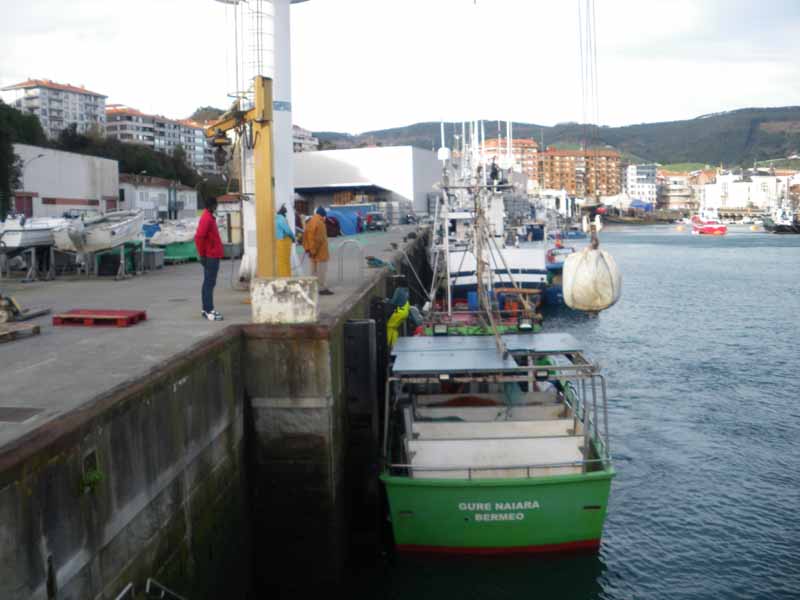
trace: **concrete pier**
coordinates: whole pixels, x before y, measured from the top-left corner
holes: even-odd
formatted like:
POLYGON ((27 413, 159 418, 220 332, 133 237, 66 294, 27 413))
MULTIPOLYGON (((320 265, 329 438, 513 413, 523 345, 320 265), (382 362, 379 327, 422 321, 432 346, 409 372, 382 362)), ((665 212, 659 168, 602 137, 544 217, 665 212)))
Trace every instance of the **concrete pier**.
MULTIPOLYGON (((300 575, 306 584, 337 581, 345 558, 347 520, 345 465, 349 426, 345 390, 344 325, 348 319, 367 317, 370 298, 386 296, 386 270, 367 269, 355 248, 345 250, 341 281, 338 276, 338 240, 333 240, 329 277, 335 295, 320 298, 318 323, 286 326, 250 324, 251 307, 243 302, 249 293, 236 290, 236 263, 222 262, 215 303, 227 319, 220 323, 201 320, 199 303, 200 269, 196 264, 173 266, 124 281, 72 280, 27 284, 0 279, 0 289, 25 305, 50 305, 56 312, 73 308, 123 308, 147 310, 149 320, 129 328, 51 327, 48 316, 35 320, 43 324, 42 335, 0 345, 0 598, 112 598, 129 582, 140 592, 148 576, 192 598, 244 597, 250 586, 280 585, 282 579, 300 575)), ((421 239, 403 239, 415 228, 398 226, 386 234, 368 234, 357 237, 364 253, 403 265, 399 246, 422 261, 421 239)))

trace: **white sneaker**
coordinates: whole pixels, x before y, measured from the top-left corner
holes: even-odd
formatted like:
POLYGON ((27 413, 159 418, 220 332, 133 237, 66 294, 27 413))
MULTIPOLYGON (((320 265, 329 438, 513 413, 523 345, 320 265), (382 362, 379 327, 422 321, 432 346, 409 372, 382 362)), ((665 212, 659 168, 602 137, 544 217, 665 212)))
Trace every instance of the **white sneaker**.
POLYGON ((203 318, 212 321, 219 321, 223 320, 223 316, 219 313, 215 311, 208 312, 204 311, 202 313, 203 318))

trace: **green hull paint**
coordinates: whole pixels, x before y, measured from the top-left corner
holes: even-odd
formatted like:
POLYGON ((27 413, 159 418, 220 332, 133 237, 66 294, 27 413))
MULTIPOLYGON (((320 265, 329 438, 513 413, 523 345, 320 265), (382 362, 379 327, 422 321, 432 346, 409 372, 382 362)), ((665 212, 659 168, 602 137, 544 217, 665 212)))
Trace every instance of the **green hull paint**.
POLYGON ((445 479, 415 479, 384 474, 380 476, 386 487, 396 545, 400 547, 414 547, 435 550, 488 550, 509 551, 562 545, 566 548, 574 543, 600 541, 614 470, 609 469, 590 473, 523 479, 459 480, 445 479))

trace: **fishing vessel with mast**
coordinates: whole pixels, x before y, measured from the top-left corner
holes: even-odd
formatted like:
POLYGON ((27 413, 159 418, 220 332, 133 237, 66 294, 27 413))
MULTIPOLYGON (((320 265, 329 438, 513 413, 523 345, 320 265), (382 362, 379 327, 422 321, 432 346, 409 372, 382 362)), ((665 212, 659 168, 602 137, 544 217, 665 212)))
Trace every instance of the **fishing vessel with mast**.
POLYGON ((450 184, 445 169, 440 220, 447 224, 451 197, 460 197, 473 216, 468 252, 474 257, 476 306, 462 311, 453 301, 458 272, 454 274, 447 239, 435 248, 434 282, 424 316, 424 335, 397 339, 385 391, 382 480, 386 490, 395 545, 399 551, 487 554, 589 550, 599 547, 614 470, 609 449, 606 381, 597 364, 589 359, 580 343, 569 334, 533 332, 531 291, 521 286, 501 249, 488 217, 494 192, 478 170, 456 184, 450 184), (519 303, 515 315, 505 301, 512 297, 519 303), (461 313, 469 327, 454 325, 461 313))
POLYGON ((486 239, 483 258, 488 286, 499 294, 514 281, 516 286, 525 290, 531 304, 538 307, 547 278, 545 259, 544 225, 531 220, 531 205, 525 193, 521 192, 512 151, 512 125, 507 121, 505 140, 498 139, 498 149, 501 141, 505 142, 505 154, 490 162, 485 151, 485 134, 483 122, 462 123, 461 136, 455 136, 458 149, 452 156, 445 144, 444 123, 441 127, 442 145, 438 154, 442 163, 442 180, 439 187, 440 196, 434 210, 434 226, 430 254, 433 271, 444 278, 435 284, 442 287, 441 302, 446 302, 450 314, 454 305, 477 309, 477 269, 479 260, 473 249, 477 201, 483 216, 486 239))

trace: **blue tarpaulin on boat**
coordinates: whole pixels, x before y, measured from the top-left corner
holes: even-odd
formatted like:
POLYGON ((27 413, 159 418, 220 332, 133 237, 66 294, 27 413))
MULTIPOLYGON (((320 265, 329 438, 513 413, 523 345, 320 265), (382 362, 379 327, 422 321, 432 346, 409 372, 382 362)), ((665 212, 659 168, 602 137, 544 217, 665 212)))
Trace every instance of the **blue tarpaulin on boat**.
POLYGON ((643 210, 645 212, 652 212, 654 208, 654 204, 646 202, 637 198, 632 200, 630 204, 630 208, 639 210, 643 210))
POLYGON ((353 235, 358 233, 357 225, 358 219, 358 214, 347 211, 343 211, 333 208, 329 208, 327 211, 327 216, 334 218, 338 221, 342 235, 353 235))
POLYGON ((142 226, 142 230, 146 238, 150 238, 154 236, 156 232, 160 231, 160 225, 157 223, 144 223, 142 226))

